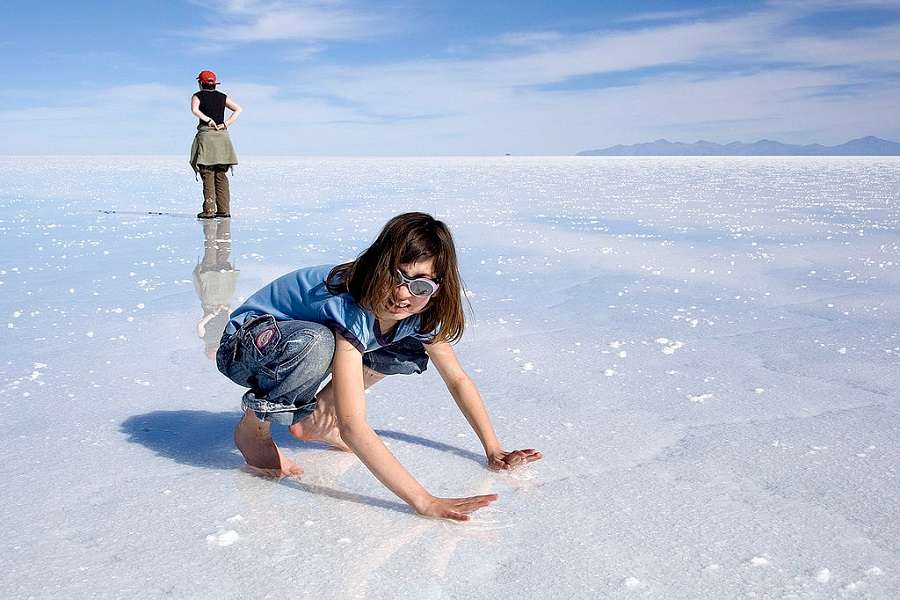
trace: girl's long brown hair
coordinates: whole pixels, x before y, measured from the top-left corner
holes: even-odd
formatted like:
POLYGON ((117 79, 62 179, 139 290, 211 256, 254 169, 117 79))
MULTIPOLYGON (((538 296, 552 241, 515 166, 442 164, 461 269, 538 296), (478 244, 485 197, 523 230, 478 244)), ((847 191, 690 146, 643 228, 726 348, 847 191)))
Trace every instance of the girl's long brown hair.
POLYGON ((334 266, 326 279, 326 286, 332 294, 349 293, 362 308, 374 312, 383 309, 398 283, 397 269, 402 265, 433 257, 436 281, 441 285, 437 293, 431 297, 424 311, 420 313, 420 333, 435 332, 434 342, 453 342, 461 338, 466 323, 462 303, 462 287, 455 248, 451 233, 444 223, 425 213, 412 212, 398 215, 387 222, 374 243, 353 261, 334 266))

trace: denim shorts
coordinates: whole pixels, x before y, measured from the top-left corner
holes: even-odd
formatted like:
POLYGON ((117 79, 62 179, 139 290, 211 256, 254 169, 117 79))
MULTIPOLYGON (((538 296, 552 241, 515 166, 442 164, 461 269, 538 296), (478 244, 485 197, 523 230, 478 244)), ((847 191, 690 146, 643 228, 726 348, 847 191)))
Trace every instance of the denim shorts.
MULTIPOLYGON (((243 395, 242 408, 253 410, 260 419, 290 425, 297 422, 314 412, 316 405, 316 394, 321 384, 330 376, 335 344, 334 334, 327 326, 317 323, 297 320, 277 321, 270 315, 251 315, 234 334, 223 334, 217 354, 216 361, 219 371, 236 383, 250 389, 243 395)), ((383 375, 420 373, 427 369, 428 357, 421 342, 413 338, 405 338, 395 343, 363 355, 364 366, 383 375)))

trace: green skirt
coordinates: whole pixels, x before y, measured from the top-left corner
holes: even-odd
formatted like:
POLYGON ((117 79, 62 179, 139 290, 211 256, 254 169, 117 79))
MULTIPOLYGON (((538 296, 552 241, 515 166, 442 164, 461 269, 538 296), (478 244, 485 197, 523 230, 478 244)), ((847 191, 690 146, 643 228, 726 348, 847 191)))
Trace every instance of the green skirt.
POLYGON ((195 173, 198 171, 198 165, 223 165, 232 166, 238 164, 237 156, 231 142, 227 129, 217 130, 206 125, 198 125, 197 132, 192 143, 190 159, 190 163, 195 173))

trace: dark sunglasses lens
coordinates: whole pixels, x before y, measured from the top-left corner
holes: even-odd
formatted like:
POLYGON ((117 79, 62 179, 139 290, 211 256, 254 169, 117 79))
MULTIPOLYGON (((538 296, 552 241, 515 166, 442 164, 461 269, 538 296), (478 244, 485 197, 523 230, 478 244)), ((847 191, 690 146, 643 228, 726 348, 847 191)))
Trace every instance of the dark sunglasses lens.
POLYGON ((413 280, 409 282, 408 286, 410 293, 417 296, 424 297, 430 296, 433 292, 433 287, 423 280, 413 280))

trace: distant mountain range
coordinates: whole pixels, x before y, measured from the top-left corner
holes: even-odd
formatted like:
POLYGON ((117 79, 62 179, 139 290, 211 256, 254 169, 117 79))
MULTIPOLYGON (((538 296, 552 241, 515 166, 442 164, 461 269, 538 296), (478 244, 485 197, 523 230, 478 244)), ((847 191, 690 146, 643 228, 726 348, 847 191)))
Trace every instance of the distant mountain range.
POLYGON ((872 136, 867 136, 834 146, 826 146, 819 144, 801 145, 785 144, 777 141, 764 139, 753 143, 732 142, 724 145, 701 140, 691 144, 660 139, 653 142, 630 145, 618 145, 602 149, 579 151, 577 156, 893 156, 900 155, 900 144, 872 136))

